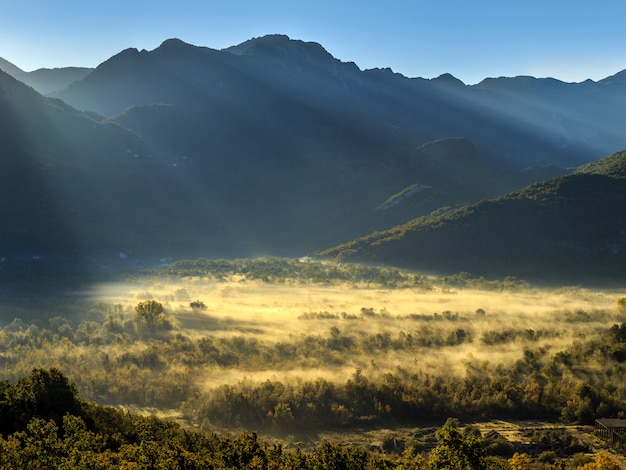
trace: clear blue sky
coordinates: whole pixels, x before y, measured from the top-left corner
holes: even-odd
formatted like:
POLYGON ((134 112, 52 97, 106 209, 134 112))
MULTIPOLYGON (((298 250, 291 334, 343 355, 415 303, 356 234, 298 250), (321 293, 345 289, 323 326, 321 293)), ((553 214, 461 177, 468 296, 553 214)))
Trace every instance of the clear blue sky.
POLYGON ((341 61, 354 61, 360 68, 389 67, 405 76, 431 78, 447 72, 472 85, 487 77, 526 75, 557 78, 566 81, 598 80, 626 68, 626 0, 415 0, 411 1, 295 0, 181 0, 173 1, 145 0, 5 0, 0 8, 0 56, 27 71, 42 67, 83 66, 94 67, 118 52, 129 47, 152 50, 165 39, 175 37, 192 44, 220 49, 254 37, 275 33, 287 34, 294 39, 318 42, 341 61))

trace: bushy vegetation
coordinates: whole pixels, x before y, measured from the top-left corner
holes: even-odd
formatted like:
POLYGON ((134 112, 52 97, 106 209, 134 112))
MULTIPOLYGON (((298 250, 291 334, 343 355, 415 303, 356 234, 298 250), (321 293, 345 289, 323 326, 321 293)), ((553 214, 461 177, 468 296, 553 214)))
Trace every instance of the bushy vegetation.
MULTIPOLYGON (((587 423, 595 417, 623 416, 626 409, 626 387, 618 381, 626 366, 626 324, 616 325, 596 337, 549 353, 540 340, 558 338, 559 332, 510 328, 474 333, 470 320, 452 312, 409 317, 415 329, 394 334, 384 331, 362 335, 348 333, 351 323, 407 321, 372 309, 330 320, 334 323, 326 335, 301 335, 272 342, 241 334, 219 337, 189 335, 182 329, 159 330, 140 315, 124 311, 120 306, 97 306, 101 320, 85 320, 74 326, 63 317, 51 317, 46 328, 15 321, 0 330, 1 362, 5 377, 16 378, 34 366, 61 366, 89 399, 111 404, 183 408, 188 419, 207 428, 236 426, 291 432, 297 429, 368 423, 404 423, 427 422, 457 415, 466 419, 517 418, 561 418, 565 421, 587 423), (337 382, 323 377, 325 366, 349 367, 357 357, 376 359, 399 354, 420 361, 435 360, 439 354, 477 342, 493 348, 522 341, 525 349, 521 358, 509 364, 461 360, 462 374, 444 374, 439 371, 426 372, 403 362, 377 373, 374 366, 369 377, 358 367, 347 380, 337 382), (290 370, 300 367, 319 371, 318 379, 270 379, 259 382, 247 380, 211 387, 202 386, 197 380, 208 367, 223 371, 290 370)), ((308 313, 299 321, 306 322, 329 315, 308 313)), ((160 322, 168 324, 165 314, 154 311, 160 322)), ((138 307, 153 306, 155 301, 139 302, 138 307)))
MULTIPOLYGON (((602 451, 592 460, 578 466, 579 459, 560 460, 556 452, 543 452, 534 466, 526 453, 516 453, 508 458, 489 456, 489 442, 471 427, 459 428, 457 419, 450 419, 436 432, 432 450, 419 452, 413 444, 397 449, 397 443, 377 449, 323 442, 311 449, 291 448, 259 439, 256 433, 246 432, 231 436, 187 430, 175 423, 153 417, 145 417, 84 401, 78 397, 74 386, 56 369, 34 369, 30 374, 13 383, 6 381, 0 382, 0 467, 6 469, 31 469, 46 468, 69 469, 103 469, 118 468, 151 469, 298 469, 324 470, 338 468, 349 470, 376 469, 434 470, 439 469, 457 470, 555 468, 612 470, 620 467, 616 460, 602 451), (546 467, 541 461, 554 463, 558 459, 559 467, 546 467)), ((544 440, 559 444, 568 439, 546 435, 544 440)))
POLYGON ((219 280, 226 280, 236 276, 242 276, 249 280, 260 280, 266 282, 292 283, 296 282, 319 283, 362 283, 396 288, 401 287, 421 288, 428 289, 430 285, 426 277, 418 273, 402 271, 392 267, 370 266, 353 263, 330 263, 318 262, 308 259, 297 259, 271 257, 259 259, 212 260, 207 259, 184 260, 173 262, 170 266, 143 270, 137 274, 133 274, 131 278, 154 276, 175 278, 188 277, 206 277, 219 280))
POLYGON ((376 458, 366 451, 325 443, 310 452, 304 453, 298 450, 286 451, 279 445, 261 442, 254 433, 245 433, 232 437, 185 430, 179 425, 152 417, 143 417, 111 408, 103 407, 78 399, 75 389, 57 369, 35 369, 29 376, 21 378, 14 384, 5 381, 0 383, 0 420, 2 427, 0 438, 0 469, 34 469, 45 468, 68 469, 99 469, 122 468, 145 469, 185 469, 296 468, 307 469, 340 468, 351 469, 376 468, 376 458))
MULTIPOLYGON (((344 432, 361 429, 431 426, 454 416, 466 422, 497 419, 537 419, 590 425, 596 417, 626 418, 626 387, 621 379, 626 371, 626 327, 621 296, 603 301, 602 308, 559 308, 548 310, 549 318, 516 312, 512 299, 529 302, 542 297, 539 291, 520 297, 529 286, 519 280, 490 281, 461 274, 444 278, 420 277, 413 287, 408 287, 418 276, 398 271, 400 288, 392 291, 384 281, 350 281, 350 294, 372 303, 382 294, 416 293, 424 298, 435 295, 435 305, 447 305, 467 288, 491 289, 487 295, 503 295, 508 300, 501 312, 475 307, 458 310, 395 312, 390 302, 381 307, 364 306, 356 310, 346 303, 327 309, 306 309, 306 300, 299 302, 301 313, 277 314, 276 327, 269 327, 272 318, 220 316, 216 304, 197 286, 209 281, 215 297, 227 292, 240 302, 233 285, 246 289, 275 285, 290 289, 287 266, 319 263, 275 260, 247 264, 254 280, 263 272, 283 273, 251 281, 232 271, 246 263, 234 261, 208 281, 193 281, 180 266, 170 273, 139 284, 136 293, 123 304, 97 303, 81 313, 26 321, 17 319, 0 327, 0 366, 2 371, 1 434, 25 433, 5 445, 25 450, 32 416, 44 421, 33 424, 61 443, 66 437, 64 417, 67 412, 84 420, 85 432, 100 433, 81 412, 85 405, 75 394, 96 403, 141 409, 149 407, 174 413, 188 425, 211 432, 252 430, 289 440, 304 439, 309 450, 318 445, 314 435, 329 430, 344 432), (173 283, 169 294, 158 295, 175 276, 182 276, 183 286, 173 283), (38 390, 49 387, 56 389, 54 400, 39 397, 38 390), (225 285, 223 292, 215 290, 215 285, 225 285)), ((377 459, 406 468, 427 468, 436 437, 434 431, 429 441, 419 437, 403 443, 392 437, 375 446, 375 452, 390 452, 398 455, 383 457, 331 445, 319 449, 372 465, 377 459)), ((506 459, 529 452, 495 435, 481 440, 484 454, 506 459)), ((568 435, 528 436, 528 440, 560 442, 555 456, 543 455, 544 461, 568 458, 581 450, 568 435)), ((561 291, 559 299, 568 299, 573 306, 579 297, 592 304, 599 294, 574 290, 561 291)), ((284 458, 303 458, 303 468, 315 468, 311 455, 301 456, 291 448, 284 458)), ((303 276, 297 283, 317 287, 322 281, 305 281, 303 276)), ((310 271, 330 269, 324 262, 310 271)), ((331 291, 323 287, 316 295, 330 295, 331 291)))

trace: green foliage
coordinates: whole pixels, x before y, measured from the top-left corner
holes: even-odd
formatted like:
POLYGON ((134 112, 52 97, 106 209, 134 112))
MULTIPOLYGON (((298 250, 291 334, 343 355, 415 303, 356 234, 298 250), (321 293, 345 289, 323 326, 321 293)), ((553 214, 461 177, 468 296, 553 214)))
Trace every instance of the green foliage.
POLYGON ((516 452, 508 461, 509 464, 512 470, 529 470, 531 461, 529 456, 525 453, 521 453, 516 452))
POLYGON ((438 443, 436 447, 430 454, 429 462, 433 469, 464 470, 470 469, 475 470, 488 469, 488 462, 481 440, 471 436, 463 436, 459 430, 451 425, 447 424, 438 431, 436 435, 438 443))
POLYGON ((166 267, 145 270, 139 273, 140 277, 151 276, 181 278, 189 276, 209 277, 220 280, 230 279, 234 276, 242 276, 246 279, 277 283, 300 282, 329 284, 342 282, 361 283, 396 288, 407 287, 425 289, 431 288, 426 277, 417 273, 404 272, 396 268, 345 263, 335 263, 314 261, 309 259, 302 260, 286 258, 269 257, 260 259, 211 260, 207 259, 185 260, 177 261, 166 267))
POLYGON ((367 452, 358 448, 344 447, 324 441, 313 453, 312 458, 312 463, 311 468, 315 470, 358 470, 366 468, 369 456, 367 452))
POLYGON ((49 370, 34 369, 28 377, 20 378, 14 386, 7 382, 2 383, 0 391, 0 434, 9 434, 16 431, 23 431, 33 415, 46 420, 52 420, 60 424, 65 413, 76 413, 80 408, 76 395, 76 389, 58 369, 53 368, 49 370))
MULTIPOLYGON (((52 410, 57 415, 66 410, 60 422, 44 419, 38 409, 29 410, 23 430, 5 431, 0 437, 0 467, 8 469, 29 469, 52 468, 64 469, 153 468, 162 469, 251 468, 272 468, 325 469, 366 469, 374 459, 369 453, 356 447, 346 447, 324 442, 308 454, 298 450, 286 451, 279 445, 270 445, 259 440, 255 433, 244 433, 234 437, 225 437, 184 430, 179 425, 152 417, 143 417, 89 403, 82 403, 75 410, 67 411, 67 407, 52 410)), ((54 381, 41 381, 41 376, 52 376, 64 384, 68 380, 56 371, 34 371, 28 378, 20 379, 16 385, 4 384, 5 389, 22 389, 28 381, 40 384, 44 395, 52 395, 58 388, 54 381)))
MULTIPOLYGON (((52 468, 67 469, 150 468, 269 468, 284 469, 291 468, 320 470, 333 469, 377 469, 398 468, 419 470, 434 469, 487 469, 506 468, 486 455, 485 443, 476 428, 469 426, 461 430, 457 419, 448 419, 444 425, 435 432, 437 442, 434 450, 420 452, 413 442, 401 454, 395 452, 399 441, 393 440, 393 452, 384 455, 372 452, 355 445, 343 445, 325 441, 305 453, 299 449, 286 450, 281 445, 268 443, 259 439, 256 433, 243 433, 232 436, 222 436, 186 430, 178 424, 151 416, 145 417, 79 400, 74 396, 77 406, 70 411, 61 401, 53 405, 61 407, 55 410, 30 408, 21 428, 3 432, 0 438, 0 467, 10 469, 52 468), (63 417, 58 421, 44 417, 45 413, 63 417)), ((560 452, 546 451, 539 456, 540 460, 554 462, 566 455, 586 451, 563 429, 529 431, 526 438, 543 446, 551 445, 560 452)), ((58 384, 67 384, 67 379, 57 371, 39 370, 13 384, 4 382, 2 386, 6 395, 14 395, 29 382, 40 384, 42 395, 51 395, 59 391, 58 384), (41 377, 54 377, 54 380, 41 380, 41 377)), ((279 418, 277 423, 291 422, 292 408, 284 402, 276 406, 270 418, 279 418)), ((530 462, 526 454, 514 454, 509 461, 510 468, 527 468, 530 462)), ((349 381, 350 387, 367 387, 369 382, 357 370, 349 381)), ((610 457, 597 454, 594 468, 612 468, 613 461, 610 457)), ((587 387, 579 387, 578 394, 592 393, 587 387)), ((575 458, 571 462, 582 462, 575 458)))
POLYGON ((577 168, 577 173, 598 174, 609 176, 616 178, 626 178, 626 151, 621 151, 598 160, 588 163, 577 168))
POLYGON ((153 300, 148 300, 141 302, 135 306, 135 320, 140 331, 143 331, 152 334, 159 330, 165 330, 171 327, 164 312, 163 306, 160 302, 153 300))

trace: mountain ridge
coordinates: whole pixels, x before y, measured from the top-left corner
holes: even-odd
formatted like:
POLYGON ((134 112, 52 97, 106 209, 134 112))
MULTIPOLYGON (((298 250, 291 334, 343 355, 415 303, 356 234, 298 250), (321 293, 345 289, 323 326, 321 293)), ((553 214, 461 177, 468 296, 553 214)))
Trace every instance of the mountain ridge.
POLYGON ((34 89, 39 93, 43 95, 47 95, 59 91, 75 81, 80 80, 89 74, 94 69, 81 67, 65 67, 49 69, 47 68, 42 68, 29 72, 24 71, 8 61, 0 57, 0 70, 5 72, 34 89))
MULTIPOLYGON (((283 35, 267 35, 220 50, 191 45, 176 39, 167 40, 152 51, 125 51, 104 62, 87 77, 55 95, 77 108, 90 110, 112 117, 135 105, 168 104, 195 109, 198 118, 217 113, 248 115, 250 124, 260 129, 270 124, 287 129, 307 115, 317 113, 320 119, 335 120, 356 130, 365 138, 384 136, 386 148, 391 144, 405 148, 441 138, 463 136, 473 141, 483 155, 493 163, 520 169, 551 164, 566 167, 577 166, 626 146, 626 140, 617 123, 626 121, 626 112, 621 104, 621 88, 608 82, 590 87, 583 82, 575 86, 554 80, 532 79, 533 87, 522 86, 527 78, 489 79, 476 86, 468 86, 448 74, 432 79, 408 78, 384 69, 360 70, 353 62, 342 62, 331 55, 318 43, 295 40, 283 35), (502 94, 502 87, 513 92, 502 94), (555 85, 560 93, 551 93, 555 85), (581 92, 583 100, 575 98, 581 92)), ((328 129, 314 132, 328 133, 328 129)))

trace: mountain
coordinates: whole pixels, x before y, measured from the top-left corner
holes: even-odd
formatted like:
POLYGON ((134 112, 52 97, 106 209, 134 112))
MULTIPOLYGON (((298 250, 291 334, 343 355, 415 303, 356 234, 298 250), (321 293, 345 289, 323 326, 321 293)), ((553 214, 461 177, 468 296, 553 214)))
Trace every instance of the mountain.
POLYGON ((19 75, 14 77, 30 86, 42 95, 49 95, 64 89, 72 83, 81 80, 89 74, 92 70, 91 68, 71 67, 63 67, 65 68, 45 69, 39 69, 19 75))
MULTIPOLYGON (((499 114, 513 125, 534 129, 534 133, 543 135, 545 139, 555 145, 565 148, 577 145, 592 149, 605 155, 626 147, 618 136, 623 135, 623 123, 626 119, 626 71, 595 83, 590 80, 580 83, 566 83, 553 79, 539 79, 525 76, 510 78, 487 79, 472 88, 473 98, 476 103, 499 114)), ((537 161, 544 161, 548 157, 538 154, 537 161)))
POLYGON ((62 90, 73 82, 82 79, 90 73, 93 69, 89 68, 73 67, 69 67, 49 69, 43 68, 30 72, 26 72, 4 59, 0 58, 0 70, 5 72, 36 90, 40 94, 47 95, 62 90))
POLYGON ((469 140, 449 139, 431 142, 406 153, 379 158, 365 151, 362 159, 330 156, 313 147, 308 155, 293 156, 276 146, 273 156, 248 148, 249 153, 196 155, 175 153, 177 135, 181 146, 200 138, 183 108, 171 105, 140 105, 112 120, 93 113, 77 111, 58 99, 45 98, 7 74, 0 73, 0 175, 2 228, 0 232, 0 257, 7 260, 3 265, 58 257, 86 266, 175 257, 281 255, 297 256, 412 218, 444 203, 456 205, 527 184, 528 178, 542 178, 540 174, 499 169, 485 162, 469 140), (417 203, 417 198, 406 198, 392 207, 382 208, 385 200, 413 184, 428 185, 430 201, 417 203), (165 134, 162 152, 152 153, 150 146, 165 134), (462 173, 473 177, 462 181, 462 173), (141 130, 130 132, 125 125, 141 130))
POLYGON ((498 198, 484 201, 455 210, 419 218, 389 230, 375 233, 346 244, 318 253, 319 256, 344 260, 382 263, 441 273, 469 272, 475 276, 500 277, 511 275, 528 279, 557 282, 616 282, 626 280, 626 219, 620 215, 626 213, 626 150, 581 167, 574 174, 552 178, 498 198))
POLYGON ((26 73, 25 72, 10 62, 0 57, 0 70, 5 72, 13 76, 18 75, 26 73))
POLYGON ((228 154, 258 152, 265 148, 265 155, 288 152, 290 160, 313 151, 340 155, 349 160, 362 159, 364 155, 399 152, 442 138, 463 137, 471 141, 486 160, 497 166, 519 169, 552 165, 571 167, 593 160, 626 146, 626 138, 618 127, 626 118, 623 96, 626 91, 622 79, 568 84, 556 80, 525 77, 490 79, 475 86, 467 86, 448 74, 429 80, 405 77, 388 69, 361 70, 353 63, 344 63, 334 58, 320 44, 293 40, 281 34, 252 39, 221 51, 187 44, 177 39, 169 39, 152 51, 127 49, 103 63, 82 80, 75 82, 55 95, 74 107, 97 112, 112 118, 122 115, 128 124, 137 120, 130 116, 137 107, 152 106, 140 110, 143 117, 153 109, 156 128, 140 130, 146 134, 159 136, 153 148, 178 148, 179 152, 196 158, 211 153, 228 154), (159 126, 161 109, 154 105, 174 105, 192 126, 183 131, 193 137, 189 141, 176 135, 163 135, 159 126))
MULTIPOLYGON (((6 271, 9 266, 32 267, 30 261, 38 259, 37 266, 43 266, 46 260, 65 260, 74 264, 90 264, 96 259, 109 258, 132 248, 146 247, 149 253, 159 253, 174 234, 176 238, 171 245, 188 242, 199 234, 189 235, 183 231, 190 230, 190 221, 181 221, 189 196, 180 192, 181 187, 168 163, 151 155, 142 141, 137 135, 92 113, 79 112, 57 99, 45 98, 4 72, 0 72, 0 203, 0 250, 1 268, 6 271)), ((196 224, 205 227, 209 222, 196 224)))
POLYGON ((521 189, 529 184, 556 176, 564 175, 570 172, 557 167, 535 168, 520 172, 493 166, 482 157, 472 142, 463 138, 449 138, 428 142, 411 151, 407 159, 397 163, 400 167, 398 173, 411 177, 410 184, 390 196, 376 207, 377 218, 389 227, 396 224, 401 224, 419 214, 424 215, 443 207, 452 208, 490 198, 494 198, 516 189, 521 189))
MULTIPOLYGON (((58 257, 86 266, 156 262, 163 258, 207 257, 300 256, 414 220, 438 220, 429 214, 438 209, 442 221, 468 210, 458 208, 520 190, 532 183, 572 173, 547 163, 592 160, 591 144, 554 144, 541 129, 525 127, 490 104, 497 92, 468 87, 448 74, 432 80, 410 79, 384 69, 362 71, 354 64, 338 61, 319 45, 277 35, 257 38, 223 51, 193 46, 172 38, 153 51, 124 50, 48 99, 3 72, 0 76, 0 217, 0 253, 1 267, 32 265, 22 262, 58 257)), ((597 94, 612 93, 617 99, 622 80, 619 74, 597 86, 597 94)), ((450 270, 464 259, 450 260, 450 270)), ((587 177, 582 166, 576 178, 587 177)))

